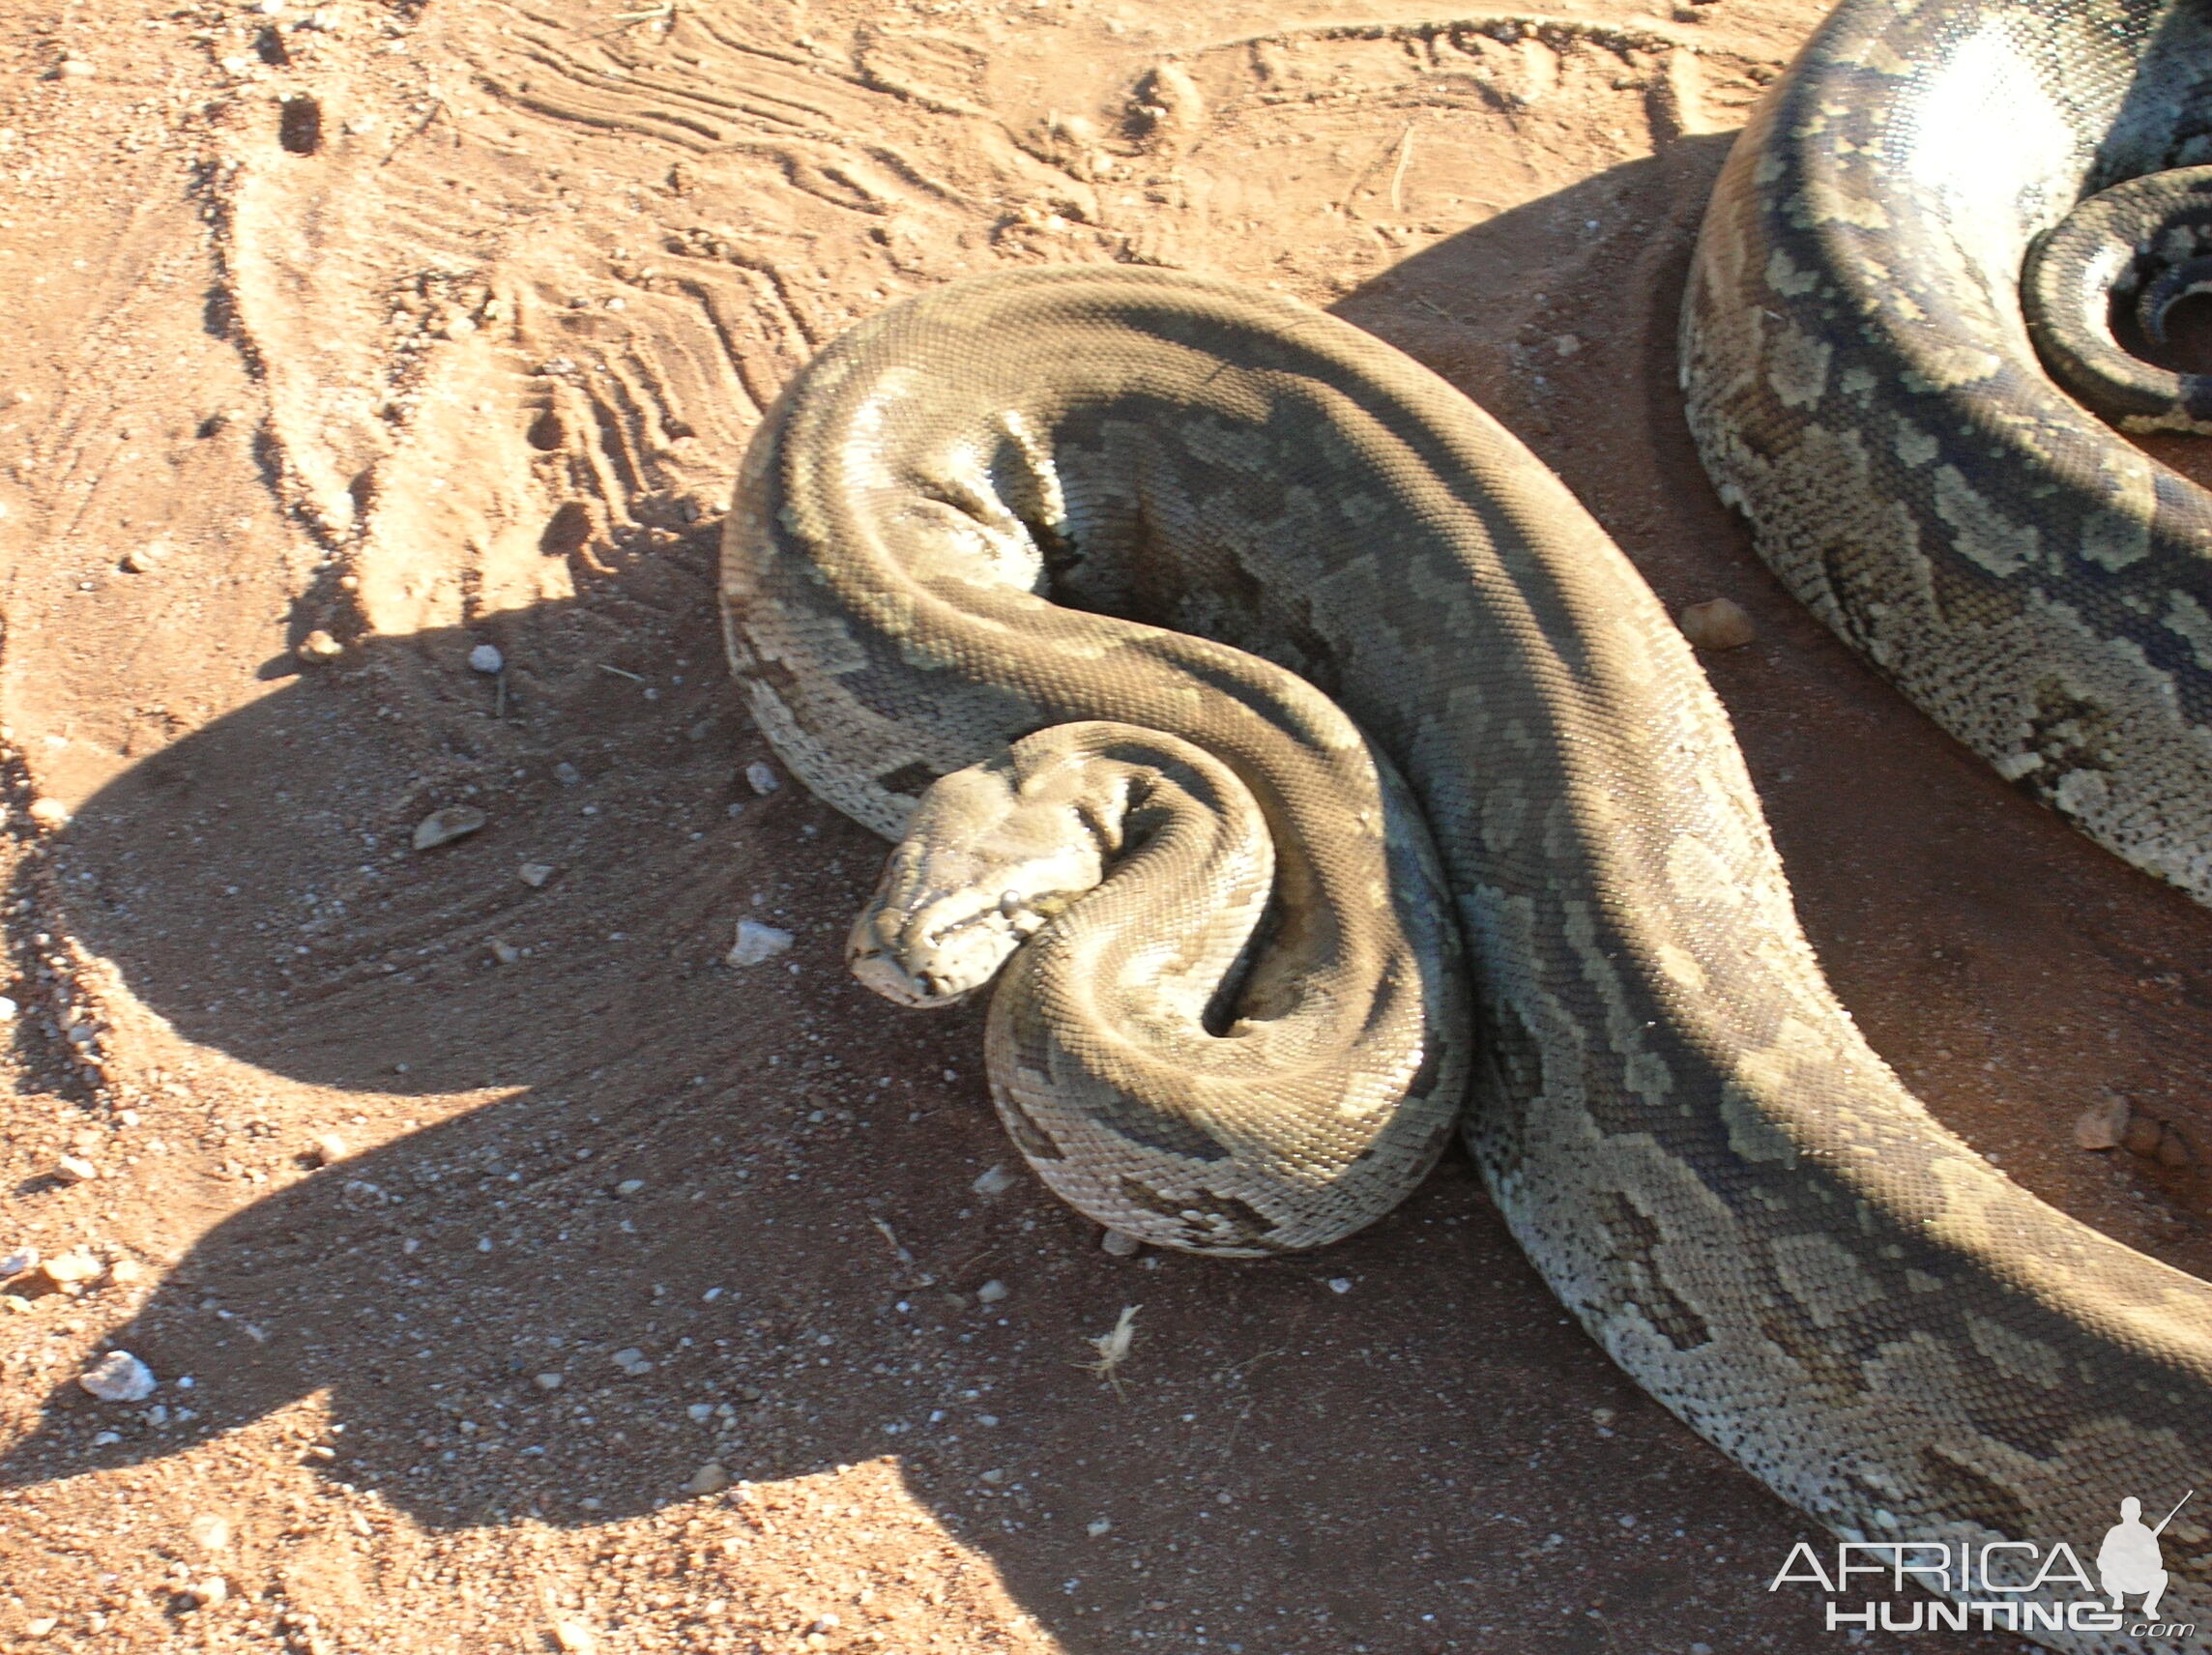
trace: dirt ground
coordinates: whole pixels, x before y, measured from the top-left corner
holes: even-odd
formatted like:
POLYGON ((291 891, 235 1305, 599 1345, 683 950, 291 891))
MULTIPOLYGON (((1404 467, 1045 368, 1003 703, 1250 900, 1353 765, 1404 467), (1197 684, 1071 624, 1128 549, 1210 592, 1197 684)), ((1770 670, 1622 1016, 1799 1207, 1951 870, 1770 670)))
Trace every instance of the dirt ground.
POLYGON ((1562 473, 1672 604, 1726 594, 1756 618, 1760 642, 1712 658, 1823 960, 1869 1034, 1939 1113, 2029 1187, 2136 1247, 2211 1274, 2201 1164, 2212 1157, 2212 923, 2071 833, 1913 714, 1779 593, 1699 474, 1674 400, 1672 320, 1698 211, 1735 125, 1818 16, 1812 0, 1589 5, 1543 24, 1378 1, 1353 14, 1143 0, 464 0, 67 4, 0 15, 0 733, 6 770, 0 1250, 63 1258, 0 1297, 0 1647, 95 1651, 1165 1651, 1703 1655, 1832 1647, 1803 1588, 1766 1586, 1807 1525, 1639 1393, 1553 1304, 1457 1158, 1399 1215, 1325 1254, 1249 1265, 1114 1256, 1029 1178, 989 1115, 975 1016, 892 1010, 844 979, 838 946, 882 847, 782 778, 727 686, 711 595, 717 525, 747 431, 793 367, 859 315, 956 274, 1028 262, 1134 260, 1233 275, 1334 307, 1464 386, 1562 473), (133 1404, 96 1402, 74 1379, 111 1348, 142 1357, 160 1388, 133 1404), (742 969, 721 963, 740 917, 794 932, 790 954, 742 969), (482 812, 480 831, 418 852, 416 825, 454 806, 482 812), (1126 1306, 1136 1340, 1111 1384, 1085 1366, 1126 1306), (2127 1121, 2129 1147, 2077 1147, 2085 1109, 2127 1121))

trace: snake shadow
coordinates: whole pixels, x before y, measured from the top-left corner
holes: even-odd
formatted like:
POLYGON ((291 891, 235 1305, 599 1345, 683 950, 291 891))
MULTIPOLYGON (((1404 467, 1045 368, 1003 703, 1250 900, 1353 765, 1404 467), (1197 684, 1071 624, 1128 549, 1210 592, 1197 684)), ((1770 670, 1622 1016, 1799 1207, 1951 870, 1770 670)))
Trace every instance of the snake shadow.
MULTIPOLYGON (((100 1404, 58 1375, 33 1431, 0 1455, 0 1484, 16 1487, 160 1459, 241 1428, 272 1430, 326 1479, 376 1492, 427 1527, 599 1524, 677 1502, 707 1462, 757 1484, 895 1455, 907 1487, 950 1530, 992 1555, 1012 1594, 1069 1648, 1126 1647, 1126 1625, 1191 1624, 1273 1648, 1295 1627, 1330 1645, 1591 1651, 1614 1646, 1596 1617, 1664 1615, 1671 1640, 1790 1625, 1757 1582, 1707 1579, 1714 1532, 1779 1558, 1800 1532, 1788 1513, 1648 1403, 1564 1319, 1455 1159, 1399 1214, 1323 1256, 1252 1264, 1102 1255, 1093 1230, 1025 1178, 986 1196, 974 1180, 1010 1153, 978 1084, 978 1016, 907 1013, 867 999, 840 970, 841 933, 883 847, 791 785, 760 796, 743 770, 769 754, 726 687, 713 610, 711 554, 700 545, 597 594, 402 639, 374 639, 131 765, 79 808, 13 892, 119 969, 146 1022, 146 1073, 115 1076, 144 1118, 110 1132, 112 1156, 182 1228, 220 1211, 102 1344, 142 1357, 161 1382, 142 1404, 100 1404), (1143 1304, 1141 1354, 1115 1394, 1076 1363, 1125 1305, 1143 1304), (741 915, 794 931, 789 956, 742 971, 719 963, 741 915), (485 813, 480 831, 422 852, 410 837, 425 815, 456 804, 485 813), (1572 1553, 1590 1617, 1561 1621, 1540 1558, 1572 1553), (302 1151, 331 1131, 371 1147, 318 1168, 302 1151), (468 670, 468 652, 487 640, 506 653, 503 682, 468 670), (295 1083, 279 1096, 255 1090, 256 1070, 295 1083)), ((1556 264, 1631 202, 1677 202, 1722 147, 1695 142, 1672 159, 1632 164, 1464 232, 1412 273, 1556 264)), ((24 1019, 25 1057, 51 1063, 61 1031, 24 1019)))

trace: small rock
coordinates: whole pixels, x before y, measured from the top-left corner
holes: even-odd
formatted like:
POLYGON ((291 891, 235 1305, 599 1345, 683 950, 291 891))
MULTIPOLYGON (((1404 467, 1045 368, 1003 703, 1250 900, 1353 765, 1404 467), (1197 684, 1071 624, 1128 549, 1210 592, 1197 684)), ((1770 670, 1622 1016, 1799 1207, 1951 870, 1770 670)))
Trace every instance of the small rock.
POLYGON ((613 1353, 612 1359, 629 1377, 636 1378, 652 1371, 653 1364, 637 1348, 628 1348, 613 1353))
POLYGON ((564 1382, 565 1376, 558 1372, 547 1371, 538 1374, 535 1378, 536 1384, 540 1388, 549 1392, 560 1388, 564 1382))
POLYGON ((1014 1176, 1001 1164, 995 1164, 972 1181, 972 1188, 976 1195, 995 1196, 1012 1187, 1016 1180, 1014 1176))
POLYGON ((98 73, 95 65, 81 58, 64 58, 57 67, 57 73, 64 78, 89 78, 98 73))
POLYGON ((637 1178, 624 1179, 616 1185, 615 1192, 618 1197, 627 1197, 640 1192, 646 1187, 644 1180, 637 1178))
POLYGON ((160 550, 152 545, 130 548, 121 559, 121 566, 126 572, 138 573, 152 572, 158 566, 160 555, 160 550))
POLYGON ((535 888, 543 886, 556 871, 552 865, 536 862, 524 862, 518 869, 518 876, 522 882, 535 888))
POLYGON ((25 1633, 33 1639, 44 1639, 51 1635, 59 1625, 58 1617, 48 1616, 42 1616, 25 1621, 25 1633))
POLYGON ((211 1576, 201 1581, 189 1588, 189 1594, 201 1608, 214 1607, 224 1603, 231 1593, 227 1580, 220 1576, 211 1576))
POLYGON ((20 1245, 0 1254, 0 1282, 38 1267, 42 1257, 40 1250, 33 1245, 20 1245))
MULTIPOLYGON (((597 1655, 598 1646, 595 1633, 586 1623, 569 1618, 556 1617, 551 1624, 555 1640, 564 1655, 597 1655)), ((596 1499, 583 1502, 590 1509, 597 1509, 598 1503, 596 1499)))
POLYGON ((689 1405, 686 1410, 687 1415, 695 1424, 705 1424, 713 1416, 714 1405, 704 1403, 689 1405))
POLYGON ((490 954, 500 966, 510 966, 518 963, 523 956, 519 947, 501 939, 494 938, 488 944, 490 954))
POLYGON ((580 784, 583 779, 581 772, 571 764, 566 761, 560 761, 553 768, 553 775, 561 785, 573 787, 580 784))
POLYGON ((1112 1256, 1119 1258, 1134 1257, 1141 1251, 1143 1244, 1138 1238, 1119 1230, 1107 1229, 1102 1235, 1100 1244, 1103 1251, 1112 1256))
POLYGON ((1003 1281, 992 1279, 977 1289, 975 1294, 977 1301, 984 1304, 992 1304, 1005 1299, 1009 1294, 1009 1290, 1003 1281))
POLYGON ((503 653, 495 645, 484 643, 474 646, 468 656, 468 664, 474 671, 488 675, 500 673, 505 665, 503 653))
POLYGON ((1679 627, 1686 639, 1696 648, 1716 653, 1751 644, 1758 634, 1751 619, 1739 605, 1724 596, 1686 606, 1677 617, 1679 627))
POLYGON ((1339 1277, 1329 1279, 1326 1285, 1331 1292, 1338 1294, 1347 1294, 1353 1290, 1353 1284, 1352 1280, 1348 1278, 1339 1277))
POLYGON ((1563 359, 1578 354, 1583 347, 1583 341, 1577 334, 1567 334, 1554 337, 1553 344, 1556 353, 1563 359))
POLYGON ((795 940, 793 933, 747 919, 738 922, 734 945, 725 956, 725 964, 734 967, 747 967, 763 963, 789 951, 795 940))
POLYGON ((312 664, 324 664, 335 659, 343 653, 343 647, 326 630, 318 628, 309 632, 297 647, 295 653, 301 660, 312 664))
POLYGON ((1112 1525, 1110 1520, 1100 1519, 1087 1524, 1086 1530, 1088 1536, 1094 1539, 1102 1537, 1111 1531, 1112 1525))
POLYGON ((831 1612, 819 1615, 807 1625, 806 1632, 810 1635, 826 1635, 835 1631, 842 1625, 841 1616, 831 1612))
POLYGON ((83 1248, 76 1248, 46 1260, 41 1267, 42 1274, 55 1286, 88 1283, 98 1279, 106 1272, 106 1265, 98 1256, 83 1248))
POLYGON ((328 1166, 343 1159, 348 1152, 348 1147, 340 1136, 332 1131, 313 1135, 309 1142, 307 1154, 316 1166, 328 1166))
POLYGON ((60 799, 46 796, 36 800, 29 806, 28 813, 32 821, 41 827, 50 829, 57 829, 67 825, 71 818, 69 807, 60 799))
POLYGON ((98 1179, 101 1176, 100 1169, 92 1162, 80 1156, 64 1154, 57 1159, 54 1169, 54 1176, 67 1183, 73 1185, 98 1179))
POLYGON ((108 1279, 114 1284, 127 1286, 134 1284, 144 1279, 147 1273, 144 1265, 134 1260, 122 1258, 108 1267, 108 1279))
POLYGON ((19 1014, 20 1009, 16 1002, 7 997, 0 997, 0 1023, 14 1021, 19 1014))
POLYGON ((706 1495, 717 1493, 728 1487, 732 1480, 725 1468, 717 1463, 710 1462, 699 1468, 684 1486, 685 1492, 695 1495, 706 1495))
POLYGON ((764 797, 777 791, 780 786, 780 779, 775 770, 765 762, 755 761, 746 766, 743 773, 747 782, 755 794, 764 797))
POLYGON ((2075 1120, 2074 1133, 2077 1146, 2085 1150, 2107 1150, 2119 1147, 2126 1135, 2130 1117, 2130 1105, 2125 1097, 2113 1097, 2083 1111, 2075 1120))
POLYGON ((480 830, 489 821, 484 811, 472 805, 459 804, 447 806, 425 817, 414 829, 412 842, 415 850, 423 851, 449 843, 480 830))
POLYGON ((2131 1153, 2151 1158, 2157 1154, 2164 1136, 2164 1128, 2158 1120, 2144 1116, 2133 1116, 2120 1142, 2131 1153))
POLYGON ((188 1524, 188 1535, 195 1545, 210 1553, 221 1552, 229 1547, 232 1537, 232 1526, 225 1519, 211 1513, 203 1513, 194 1516, 188 1524))
POLYGON ((151 1370, 136 1356, 125 1350, 111 1350, 77 1377, 80 1387, 99 1400, 111 1403, 133 1403, 143 1401, 156 1390, 157 1382, 151 1370))

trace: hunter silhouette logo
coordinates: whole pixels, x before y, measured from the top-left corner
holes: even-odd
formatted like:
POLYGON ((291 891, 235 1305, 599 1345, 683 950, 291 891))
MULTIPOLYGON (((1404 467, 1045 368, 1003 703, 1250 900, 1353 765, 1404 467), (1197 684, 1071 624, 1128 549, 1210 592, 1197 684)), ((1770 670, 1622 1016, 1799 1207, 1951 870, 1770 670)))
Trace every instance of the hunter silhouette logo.
POLYGON ((2141 1611, 2146 1618, 2156 1617, 2158 1603, 2168 1582, 2158 1538, 2194 1495, 2192 1489, 2155 1527, 2146 1527, 2140 1521, 2141 1501, 2130 1495, 2120 1505, 2121 1522, 2109 1529, 2096 1555, 2101 1583, 2115 1611, 2122 1609, 2125 1595, 2144 1593, 2141 1611))

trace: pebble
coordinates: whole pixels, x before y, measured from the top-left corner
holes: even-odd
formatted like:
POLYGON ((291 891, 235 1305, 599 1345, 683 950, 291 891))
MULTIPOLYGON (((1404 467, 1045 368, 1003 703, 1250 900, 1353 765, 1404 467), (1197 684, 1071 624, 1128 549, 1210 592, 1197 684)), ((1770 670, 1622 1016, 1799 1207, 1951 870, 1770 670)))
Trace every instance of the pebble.
POLYGON ((16 1002, 7 997, 0 997, 0 1022, 12 1022, 19 1015, 20 1009, 16 1002))
POLYGON ((510 966, 516 964, 523 956, 520 948, 501 939, 494 938, 488 944, 491 955, 500 966, 510 966))
POLYGON ((1086 1532, 1091 1538, 1100 1538, 1110 1532, 1112 1527, 1110 1520, 1100 1519, 1089 1523, 1086 1526, 1086 1532))
POLYGON ((468 664, 476 672, 489 675, 496 674, 503 670, 505 663, 503 653, 495 645, 485 643, 475 646, 469 653, 468 664))
MULTIPOLYGON (((552 1631, 556 1641, 564 1655, 597 1655, 598 1645, 594 1632, 587 1624, 570 1618, 557 1617, 552 1622, 552 1631)), ((584 1502, 589 1508, 596 1509, 598 1503, 596 1499, 584 1502)))
POLYGON ((335 1133, 327 1132, 314 1135, 309 1141, 308 1153, 316 1166, 329 1166, 344 1158, 348 1152, 348 1147, 342 1138, 335 1133))
POLYGON ((710 1462, 699 1468, 684 1486, 685 1492, 695 1495, 713 1495, 729 1487, 732 1480, 726 1469, 717 1463, 710 1462))
POLYGON ((1347 1294, 1353 1290, 1353 1284, 1352 1280, 1348 1278, 1339 1277, 1329 1279, 1326 1284, 1331 1292, 1338 1294, 1347 1294))
POLYGON ((223 1604, 231 1594, 228 1581, 222 1576, 211 1576, 192 1586, 189 1594, 202 1609, 223 1604))
POLYGON ((227 1550, 232 1540, 232 1526, 225 1519, 211 1513, 203 1513, 193 1516, 188 1525, 188 1535, 201 1550, 213 1553, 227 1550))
POLYGON ((42 1255, 36 1246, 21 1245, 0 1254, 0 1282, 34 1268, 40 1263, 42 1255))
POLYGON ((560 1388, 564 1381, 565 1376, 558 1372, 549 1371, 538 1374, 535 1378, 535 1381, 538 1387, 549 1392, 560 1388))
POLYGON ((44 1639, 49 1636, 59 1625, 58 1617, 43 1616, 31 1619, 25 1622, 25 1633, 33 1639, 44 1639))
POLYGON ((2115 1097, 2085 1109, 2077 1118, 2074 1125, 2075 1142, 2084 1150, 2107 1150, 2119 1147, 2127 1134, 2131 1107, 2125 1098, 2115 1097))
POLYGON ((158 566, 160 555, 154 546, 131 547, 121 559, 121 566, 126 572, 136 573, 152 572, 158 566))
POLYGON ((143 1280, 147 1273, 144 1265, 134 1260, 123 1259, 116 1262, 108 1267, 108 1279, 115 1284, 129 1286, 143 1280))
POLYGON ((636 1348, 628 1348, 613 1353, 612 1359, 629 1377, 636 1378, 652 1371, 654 1364, 644 1356, 642 1350, 636 1348))
POLYGON ((1687 640, 1698 649, 1718 652, 1748 645, 1756 639, 1756 629, 1750 616, 1738 605, 1726 597, 1718 597, 1682 608, 1677 618, 1680 629, 1687 640))
POLYGON ((50 829, 57 829, 67 825, 71 818, 71 813, 67 805, 60 799, 47 797, 39 798, 29 806, 28 814, 35 824, 50 829))
POLYGON ((780 779, 775 770, 765 762, 755 761, 746 766, 743 773, 747 782, 755 794, 764 797, 773 793, 780 787, 780 779))
POLYGON ((99 1168, 89 1160, 75 1155, 62 1155, 55 1162, 54 1175, 66 1183, 73 1185, 98 1179, 101 1176, 99 1168))
POLYGON ((518 869, 518 876, 523 883, 535 888, 543 886, 556 871, 552 865, 537 862, 525 862, 518 869))
POLYGON ((582 773, 571 764, 566 761, 561 761, 554 766, 552 774, 562 786, 577 786, 583 781, 582 773))
POLYGON ((986 1282, 976 1290, 975 1296, 978 1302, 985 1304, 996 1303, 1004 1299, 1009 1295, 1009 1290, 1003 1281, 993 1279, 986 1282))
POLYGON ((56 1287, 96 1281, 106 1272, 106 1265, 98 1256, 83 1248, 76 1248, 46 1260, 41 1267, 43 1275, 56 1287))
POLYGON ((747 967, 763 963, 789 951, 795 940, 793 933, 744 918, 737 923, 735 944, 725 956, 725 964, 734 967, 747 967))
POLYGON ((488 817, 482 810, 471 805, 449 805, 426 816, 414 829, 412 842, 415 850, 423 851, 443 845, 479 831, 488 823, 488 817))
POLYGON ((971 1187, 975 1193, 986 1196, 996 1196, 1012 1187, 1016 1180, 1014 1175, 1006 1171, 1003 1164, 995 1164, 973 1180, 971 1187))
POLYGON ((1143 1244, 1137 1237, 1114 1229, 1106 1229, 1101 1237, 1101 1249, 1111 1256, 1119 1258, 1134 1257, 1141 1251, 1143 1244))
POLYGON ((637 1194, 646 1187, 644 1179, 631 1178, 624 1180, 617 1184, 615 1192, 618 1197, 626 1197, 637 1194))
POLYGON ((687 1415, 694 1423, 705 1424, 713 1417, 714 1410, 713 1405, 703 1403, 689 1405, 686 1410, 687 1415))
POLYGON ((326 630, 318 628, 309 632, 297 648, 295 653, 301 660, 313 664, 328 663, 342 654, 343 647, 326 630))
POLYGON ((95 65, 83 58, 65 58, 58 66, 58 73, 65 78, 88 78, 98 73, 95 65))
POLYGON ((80 1387, 99 1400, 111 1403, 133 1403, 143 1401, 158 1388, 154 1375, 138 1357, 125 1350, 111 1350, 77 1377, 80 1387))

